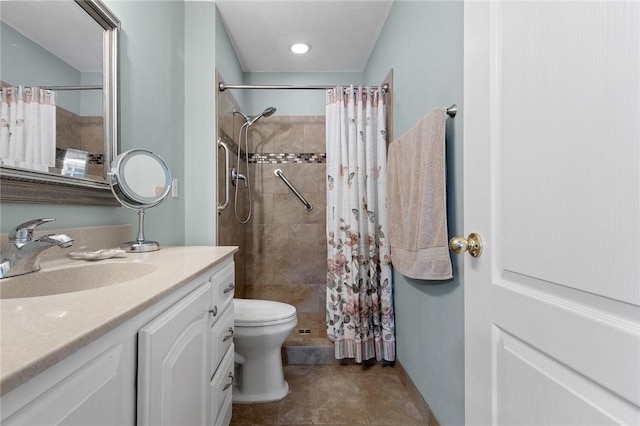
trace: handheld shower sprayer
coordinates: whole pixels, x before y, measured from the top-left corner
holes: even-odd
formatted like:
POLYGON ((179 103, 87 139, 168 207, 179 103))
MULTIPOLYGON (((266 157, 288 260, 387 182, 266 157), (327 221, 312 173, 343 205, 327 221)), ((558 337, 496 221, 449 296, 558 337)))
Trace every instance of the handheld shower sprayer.
POLYGON ((247 155, 245 155, 246 175, 240 173, 240 155, 238 155, 234 176, 232 177, 232 181, 235 187, 234 214, 237 221, 242 224, 246 224, 250 219, 252 215, 252 204, 251 183, 249 177, 249 157, 248 134, 250 126, 263 117, 268 117, 272 115, 276 112, 276 108, 271 106, 267 108, 259 114, 251 118, 239 110, 234 110, 233 113, 241 114, 245 121, 240 128, 238 139, 238 145, 241 146, 243 133, 244 129, 244 150, 247 155), (241 220, 238 216, 238 191, 239 185, 236 185, 238 180, 243 180, 245 188, 247 189, 248 211, 246 219, 241 220))

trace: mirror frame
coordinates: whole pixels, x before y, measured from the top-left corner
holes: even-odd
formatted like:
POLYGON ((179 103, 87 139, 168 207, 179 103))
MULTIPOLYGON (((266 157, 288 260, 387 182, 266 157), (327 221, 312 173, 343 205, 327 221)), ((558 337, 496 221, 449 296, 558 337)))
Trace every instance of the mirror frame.
POLYGON ((42 172, 0 166, 1 202, 64 204, 108 205, 119 206, 119 203, 112 194, 107 175, 113 158, 118 155, 119 137, 119 43, 120 21, 100 0, 73 0, 81 7, 104 29, 103 46, 103 92, 104 160, 104 182, 95 180, 75 178, 42 172))

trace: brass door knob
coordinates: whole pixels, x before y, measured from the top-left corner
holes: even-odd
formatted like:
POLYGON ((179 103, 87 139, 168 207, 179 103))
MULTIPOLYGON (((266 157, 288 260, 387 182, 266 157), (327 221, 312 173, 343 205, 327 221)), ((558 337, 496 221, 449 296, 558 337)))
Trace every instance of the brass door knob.
POLYGON ((449 242, 449 246, 450 250, 457 254, 463 253, 467 250, 472 257, 479 257, 482 252, 482 239, 480 235, 476 233, 472 233, 466 238, 458 236, 452 238, 449 242))

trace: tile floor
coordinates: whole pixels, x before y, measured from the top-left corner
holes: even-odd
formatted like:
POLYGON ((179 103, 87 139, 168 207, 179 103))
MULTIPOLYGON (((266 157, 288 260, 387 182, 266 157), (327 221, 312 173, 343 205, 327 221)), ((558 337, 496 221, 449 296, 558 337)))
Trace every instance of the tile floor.
POLYGON ((390 426, 423 426, 428 424, 428 420, 423 417, 411 401, 394 368, 388 366, 376 365, 365 366, 353 364, 334 365, 285 365, 285 377, 290 387, 290 394, 281 401, 261 404, 233 404, 232 426, 248 425, 259 426, 322 425, 326 426, 349 425, 390 426))

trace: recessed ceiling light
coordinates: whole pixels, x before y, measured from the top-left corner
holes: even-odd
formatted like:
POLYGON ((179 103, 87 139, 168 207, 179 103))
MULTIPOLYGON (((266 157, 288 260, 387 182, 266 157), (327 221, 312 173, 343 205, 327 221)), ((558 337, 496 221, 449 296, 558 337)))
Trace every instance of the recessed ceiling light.
POLYGON ((290 49, 293 53, 298 54, 303 54, 307 53, 310 49, 310 45, 309 45, 305 43, 296 43, 292 45, 291 45, 290 49))

